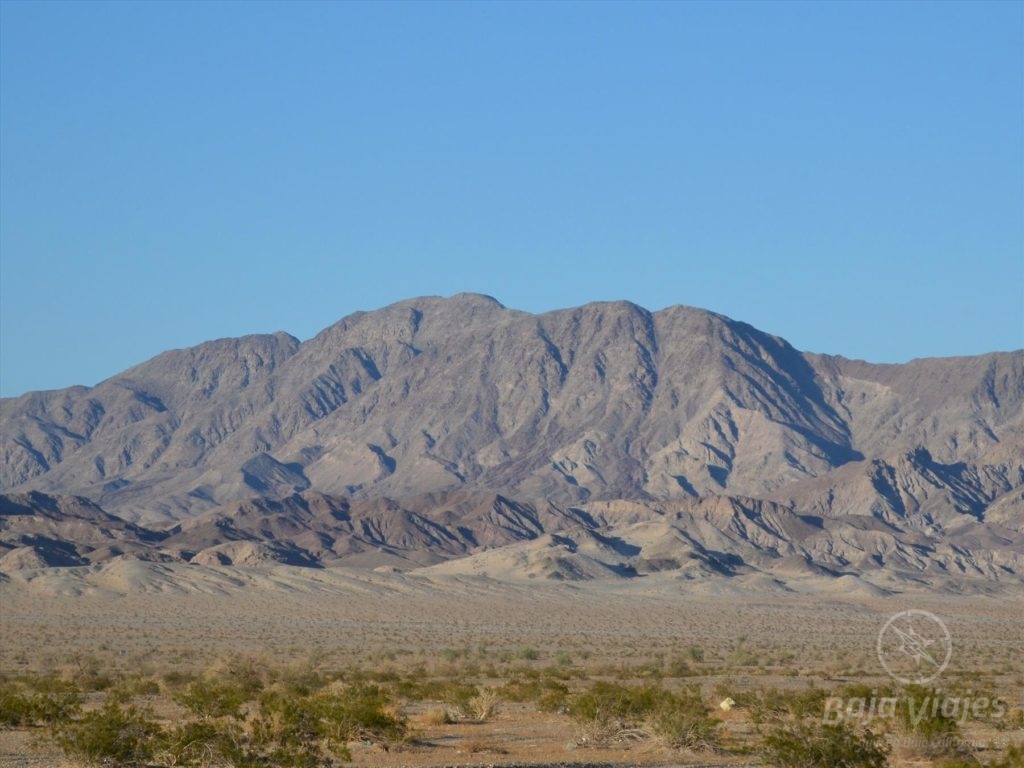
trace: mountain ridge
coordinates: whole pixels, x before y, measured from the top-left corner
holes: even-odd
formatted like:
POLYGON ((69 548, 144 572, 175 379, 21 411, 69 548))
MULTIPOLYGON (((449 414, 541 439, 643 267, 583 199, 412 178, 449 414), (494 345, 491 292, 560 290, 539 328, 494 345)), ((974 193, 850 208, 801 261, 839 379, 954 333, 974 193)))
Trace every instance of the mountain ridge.
MULTIPOLYGON (((227 506, 313 494, 371 506, 383 499, 416 507, 432 494, 461 494, 561 512, 625 500, 685 508, 713 498, 750 499, 829 520, 865 516, 896 527, 902 536, 942 537, 968 523, 1020 534, 1024 491, 1024 351, 879 364, 796 350, 783 339, 709 311, 679 305, 652 312, 629 302, 603 302, 536 315, 506 308, 490 296, 464 293, 448 299, 427 296, 344 317, 305 342, 282 332, 223 339, 164 353, 93 386, 29 393, 0 401, 0 492, 82 497, 127 520, 162 529, 227 506)), ((557 525, 524 538, 476 546, 525 546, 537 537, 561 533, 557 525)), ((437 545, 444 559, 466 556, 473 547, 466 538, 461 549, 437 545)), ((403 565, 420 567, 432 558, 420 553, 403 565)))

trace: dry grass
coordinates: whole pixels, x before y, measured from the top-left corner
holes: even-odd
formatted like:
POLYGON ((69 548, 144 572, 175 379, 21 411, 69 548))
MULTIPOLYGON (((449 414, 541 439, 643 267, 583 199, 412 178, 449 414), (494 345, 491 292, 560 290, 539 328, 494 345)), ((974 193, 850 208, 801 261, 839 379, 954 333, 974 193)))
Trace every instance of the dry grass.
POLYGON ((478 722, 486 722, 493 716, 500 701, 500 696, 495 688, 488 688, 483 689, 469 701, 469 711, 472 717, 478 722))
POLYGON ((421 714, 417 720, 417 724, 423 727, 437 727, 454 723, 456 719, 452 717, 450 713, 446 708, 440 707, 432 707, 421 714))

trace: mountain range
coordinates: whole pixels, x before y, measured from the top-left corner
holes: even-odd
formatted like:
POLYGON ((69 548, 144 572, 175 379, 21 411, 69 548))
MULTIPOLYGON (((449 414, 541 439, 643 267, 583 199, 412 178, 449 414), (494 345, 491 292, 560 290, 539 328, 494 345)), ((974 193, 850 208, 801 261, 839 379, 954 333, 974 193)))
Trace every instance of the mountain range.
POLYGON ((426 297, 346 317, 304 343, 285 333, 218 340, 163 354, 91 387, 35 392, 0 402, 0 570, 97 563, 120 557, 248 566, 267 563, 433 570, 516 578, 638 578, 656 571, 691 577, 763 573, 774 579, 852 576, 876 584, 1020 583, 1024 574, 1024 350, 881 365, 795 350, 787 341, 710 311, 678 306, 654 312, 627 302, 599 303, 537 315, 509 309, 490 297, 464 293, 450 298, 426 297))

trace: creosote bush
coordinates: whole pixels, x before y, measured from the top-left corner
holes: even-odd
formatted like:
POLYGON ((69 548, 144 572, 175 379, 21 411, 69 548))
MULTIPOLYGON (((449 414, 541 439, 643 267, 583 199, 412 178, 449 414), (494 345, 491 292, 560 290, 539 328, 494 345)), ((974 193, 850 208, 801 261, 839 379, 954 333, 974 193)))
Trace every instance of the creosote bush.
POLYGON ((690 687, 677 694, 660 687, 650 685, 634 686, 598 681, 586 691, 568 698, 567 713, 584 727, 583 740, 590 743, 603 744, 640 735, 636 731, 646 727, 670 746, 678 748, 713 748, 717 742, 716 733, 718 721, 708 715, 698 687, 690 687))
POLYGON ((389 698, 379 687, 359 684, 339 692, 321 691, 304 697, 279 691, 267 691, 259 700, 259 710, 252 720, 252 742, 249 752, 272 765, 291 766, 316 766, 333 759, 351 759, 345 743, 351 740, 365 740, 386 743, 402 739, 406 732, 406 721, 388 711, 389 698))
POLYGON ((70 757, 88 764, 143 764, 154 760, 168 766, 231 766, 235 768, 317 768, 350 759, 347 743, 354 740, 390 743, 405 738, 407 721, 392 710, 390 694, 379 686, 362 683, 323 685, 307 692, 291 678, 283 677, 254 698, 248 694, 258 686, 237 684, 232 680, 214 677, 193 680, 173 697, 189 714, 165 729, 156 721, 150 711, 125 702, 122 689, 110 689, 103 706, 52 725, 51 731, 57 745, 70 757))
MULTIPOLYGON (((748 681, 724 680, 715 689, 715 698, 705 702, 699 686, 682 687, 684 674, 700 663, 691 654, 651 653, 640 663, 567 668, 553 655, 540 665, 511 657, 506 666, 470 674, 465 666, 451 670, 412 658, 409 666, 340 666, 329 671, 312 663, 277 668, 234 656, 201 674, 143 672, 140 667, 120 677, 89 667, 90 679, 112 678, 104 692, 83 697, 80 686, 54 677, 0 677, 0 725, 23 727, 48 726, 55 741, 69 757, 86 764, 213 768, 332 768, 349 759, 351 742, 374 743, 386 748, 409 739, 407 721, 396 706, 420 702, 416 724, 427 731, 450 724, 487 721, 501 700, 568 717, 578 726, 577 743, 597 746, 654 740, 674 749, 718 749, 755 756, 774 768, 879 768, 886 765, 887 748, 876 734, 896 731, 941 744, 958 742, 959 729, 954 719, 927 711, 910 719, 905 702, 893 710, 896 716, 870 722, 849 716, 836 726, 822 721, 826 690, 805 685, 786 690, 767 688, 748 690, 748 681), (741 711, 720 717, 734 724, 721 738, 713 704, 732 696, 741 711), (176 703, 160 721, 146 705, 156 696, 176 703)), ((967 764, 997 768, 1024 768, 1024 750, 1016 748, 971 762, 964 751, 942 747, 930 754, 941 768, 966 768, 967 764)), ((891 697, 903 702, 910 696, 936 695, 932 690, 856 684, 828 691, 845 699, 891 697)), ((482 733, 487 729, 459 728, 455 739, 482 733)), ((996 724, 1012 731, 1012 715, 996 724)), ((487 753, 500 751, 484 739, 487 753)), ((465 661, 469 652, 459 652, 458 660, 465 661)))
POLYGON ((649 720, 652 730, 672 748, 707 749, 713 748, 717 744, 716 732, 718 721, 708 716, 699 689, 695 687, 690 687, 660 703, 651 714, 649 720))
POLYGON ((115 701, 110 701, 100 709, 85 713, 75 721, 61 724, 55 728, 56 743, 71 757, 91 763, 109 762, 118 763, 131 763, 144 762, 151 758, 160 746, 163 733, 159 725, 152 717, 151 713, 133 706, 125 706, 115 701))
POLYGON ((6 681, 0 686, 0 724, 15 727, 50 725, 67 721, 80 711, 82 698, 81 692, 75 684, 50 677, 42 677, 27 683, 17 683, 6 681))
POLYGON ((811 722, 783 726, 765 738, 765 756, 769 764, 782 768, 884 768, 887 764, 887 749, 878 736, 868 730, 858 731, 851 725, 843 723, 833 725, 811 722))
POLYGON ((243 766, 252 763, 245 749, 245 738, 240 724, 236 722, 215 722, 208 720, 181 722, 169 730, 163 738, 156 754, 159 763, 171 766, 218 766, 222 765, 243 766))
POLYGON ((241 708, 248 698, 245 690, 234 683, 215 680, 200 680, 190 684, 184 692, 174 697, 175 701, 198 717, 205 718, 220 718, 227 717, 240 718, 241 708))

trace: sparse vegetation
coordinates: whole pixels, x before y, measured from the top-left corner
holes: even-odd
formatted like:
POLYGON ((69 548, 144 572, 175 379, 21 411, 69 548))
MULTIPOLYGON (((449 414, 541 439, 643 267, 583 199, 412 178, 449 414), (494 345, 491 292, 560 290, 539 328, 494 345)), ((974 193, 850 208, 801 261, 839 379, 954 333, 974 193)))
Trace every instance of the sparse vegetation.
MULTIPOLYGON (((473 728, 459 737, 462 753, 502 755, 505 748, 479 728, 497 715, 499 704, 564 718, 574 725, 578 748, 630 747, 644 742, 668 750, 710 751, 763 756, 773 768, 880 768, 891 764, 886 737, 913 735, 922 746, 912 755, 929 757, 936 768, 1021 768, 1023 750, 1017 746, 978 760, 948 746, 962 743, 961 724, 940 711, 911 709, 908 700, 934 694, 932 690, 859 684, 829 690, 815 685, 741 686, 732 678, 722 678, 708 697, 684 675, 665 674, 691 668, 691 655, 653 654, 637 663, 567 669, 553 653, 547 665, 522 664, 516 652, 503 664, 479 666, 476 654, 460 654, 455 667, 444 657, 431 666, 414 655, 406 669, 388 664, 330 671, 317 661, 279 668, 237 656, 221 660, 202 673, 127 674, 99 671, 90 678, 111 678, 104 691, 85 696, 77 683, 52 676, 5 679, 0 686, 0 716, 4 725, 19 728, 46 727, 54 743, 71 758, 85 764, 191 766, 202 768, 324 768, 351 760, 351 744, 374 744, 383 749, 403 748, 416 738, 403 711, 412 707, 416 729, 473 728), (826 694, 850 700, 890 697, 899 702, 893 717, 868 724, 861 714, 847 714, 842 722, 826 723, 821 720, 826 694), (734 711, 725 719, 749 723, 748 736, 724 735, 720 713, 708 704, 731 697, 734 711), (175 708, 173 717, 156 715, 152 702, 175 708)), ((999 732, 1012 728, 1014 708, 999 732)))
POLYGON ((14 727, 51 725, 67 721, 81 710, 82 694, 76 684, 47 676, 33 680, 20 682, 6 681, 0 684, 0 724, 14 727))
POLYGON ((150 712, 133 706, 125 706, 115 701, 109 701, 102 708, 85 713, 73 721, 58 724, 54 730, 55 739, 64 752, 71 757, 93 764, 104 762, 125 763, 136 763, 146 761, 154 755, 162 741, 163 731, 150 712))
POLYGON ((710 748, 716 744, 717 721, 708 715, 698 689, 691 687, 677 694, 657 686, 630 686, 598 681, 586 691, 571 698, 567 706, 567 713, 582 726, 581 742, 602 745, 618 741, 635 739, 643 735, 645 729, 660 737, 671 747, 710 748))
POLYGON ((780 727, 765 739, 765 755, 769 763, 780 768, 884 768, 887 764, 887 750, 877 735, 868 730, 859 730, 848 724, 799 723, 780 727))
MULTIPOLYGON (((60 638, 51 634, 40 653, 19 652, 28 662, 0 677, 0 725, 22 732, 11 736, 28 751, 41 750, 55 766, 61 749, 72 763, 210 768, 335 767, 344 763, 416 766, 427 758, 457 763, 524 760, 529 752, 523 746, 540 738, 544 757, 583 762, 658 760, 666 764, 762 764, 776 768, 825 764, 903 768, 1020 768, 1020 752, 1002 746, 1020 738, 1022 711, 1017 681, 1024 679, 1024 666, 994 642, 964 643, 960 670, 943 675, 942 694, 974 701, 1006 697, 1005 716, 996 719, 931 710, 908 719, 907 695, 934 695, 934 689, 896 688, 880 673, 844 677, 843 670, 869 669, 872 654, 835 635, 814 643, 797 638, 788 646, 770 639, 754 621, 748 638, 727 637, 716 643, 705 631, 684 640, 632 631, 607 640, 604 635, 531 634, 481 637, 454 631, 440 642, 428 629, 394 631, 360 651, 297 641, 248 652, 238 650, 218 656, 205 639, 171 648, 143 644, 130 656, 113 645, 73 656, 60 653, 60 638), (841 697, 844 701, 892 698, 902 703, 872 718, 866 706, 844 709, 838 729, 822 719, 826 697, 841 697), (744 649, 761 660, 757 666, 735 666, 736 651, 744 649)), ((8 663, 19 656, 0 648, 8 663)))

